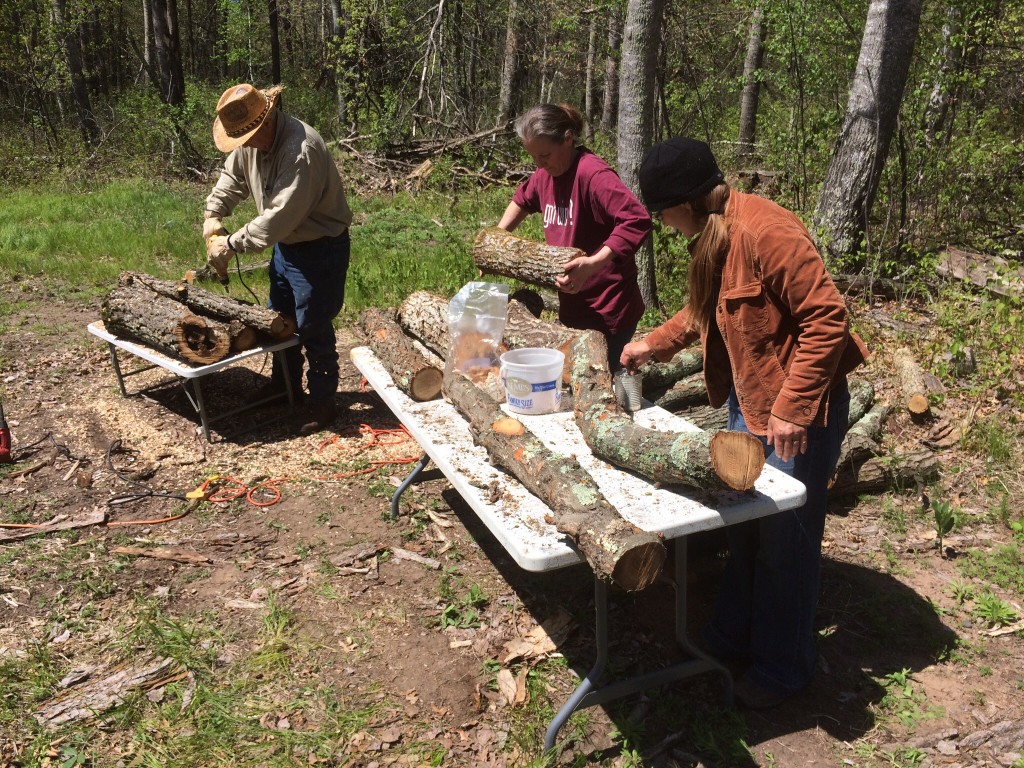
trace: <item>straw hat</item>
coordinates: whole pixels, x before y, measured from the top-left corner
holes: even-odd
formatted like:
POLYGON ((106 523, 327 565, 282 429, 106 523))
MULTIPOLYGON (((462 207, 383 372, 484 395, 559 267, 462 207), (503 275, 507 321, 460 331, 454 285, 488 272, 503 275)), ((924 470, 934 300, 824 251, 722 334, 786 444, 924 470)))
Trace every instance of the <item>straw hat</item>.
POLYGON ((282 86, 274 86, 265 90, 259 90, 246 82, 232 87, 224 91, 217 104, 217 114, 213 126, 213 137, 217 148, 223 152, 229 152, 242 145, 258 131, 279 101, 282 86))

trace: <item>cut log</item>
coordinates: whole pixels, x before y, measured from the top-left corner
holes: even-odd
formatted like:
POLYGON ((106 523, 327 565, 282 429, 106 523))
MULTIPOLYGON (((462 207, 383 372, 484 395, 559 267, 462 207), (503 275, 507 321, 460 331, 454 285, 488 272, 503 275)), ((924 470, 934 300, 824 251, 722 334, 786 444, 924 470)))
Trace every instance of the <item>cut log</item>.
POLYGON ((764 465, 765 455, 760 441, 750 434, 726 431, 710 434, 701 430, 690 432, 661 432, 639 426, 619 407, 612 391, 612 381, 607 364, 607 346, 603 335, 595 331, 586 331, 574 343, 570 360, 576 421, 588 445, 595 455, 617 466, 631 470, 653 481, 671 484, 681 484, 705 490, 747 490, 752 488, 764 465))
POLYGON ((859 464, 845 464, 834 479, 828 494, 835 498, 923 485, 934 481, 938 477, 939 461, 935 454, 925 448, 906 453, 894 454, 869 459, 859 464))
POLYGON ((652 399, 647 393, 653 394, 672 386, 678 381, 703 370, 703 350, 699 347, 683 349, 670 360, 664 363, 653 360, 640 368, 642 377, 644 396, 652 399))
POLYGON ((877 403, 848 429, 841 445, 841 449, 833 479, 847 468, 859 465, 865 461, 881 454, 880 440, 882 429, 891 409, 887 404, 877 403))
POLYGON ((553 246, 518 237, 503 229, 496 227, 488 227, 479 231, 475 239, 473 250, 474 263, 483 274, 500 275, 542 287, 557 288, 555 279, 564 274, 564 265, 575 258, 586 257, 587 253, 577 248, 553 246))
POLYGON ((849 414, 847 424, 848 428, 860 420, 874 404, 874 389, 872 384, 864 379, 855 378, 849 380, 848 385, 850 396, 849 414))
POLYGON ((364 310, 360 317, 363 330, 367 337, 370 347, 387 370, 398 387, 416 401, 426 401, 435 399, 440 395, 443 375, 441 370, 433 366, 415 346, 413 339, 403 333, 394 316, 394 312, 375 308, 364 310))
POLYGON ((226 322, 236 320, 260 334, 275 340, 281 340, 292 336, 296 331, 295 319, 267 308, 215 293, 181 280, 177 281, 162 280, 142 273, 122 272, 118 280, 119 285, 141 284, 157 294, 180 302, 197 314, 226 322))
POLYGON ((1024 268, 999 257, 951 248, 941 256, 936 268, 936 273, 951 279, 965 280, 997 296, 1012 298, 1018 300, 1024 297, 1024 268))
POLYGON ((729 413, 727 405, 717 408, 708 405, 693 406, 676 414, 703 430, 710 433, 719 432, 727 428, 729 413))
POLYGON ((895 351, 893 361, 902 390, 906 407, 913 417, 921 417, 927 414, 930 408, 923 373, 912 352, 904 346, 895 351))
POLYGON ((422 290, 411 293, 399 306, 397 319, 404 331, 418 340, 443 359, 447 359, 451 345, 448 321, 449 301, 438 295, 427 291, 422 290))
POLYGON ((596 574, 612 580, 627 591, 639 591, 652 584, 661 570, 666 556, 664 545, 656 534, 640 530, 621 517, 600 491, 595 482, 573 457, 556 454, 548 449, 527 430, 509 429, 506 417, 495 400, 463 376, 452 372, 445 377, 445 394, 470 423, 477 443, 485 448, 494 461, 508 471, 552 510, 550 522, 556 529, 572 538, 596 574), (496 424, 502 425, 500 430, 492 428, 496 424))
POLYGON ((673 412, 698 406, 707 405, 708 397, 703 372, 698 372, 685 377, 676 382, 668 389, 664 390, 653 399, 654 404, 673 412))
POLYGON ((232 352, 242 352, 256 347, 259 343, 259 333, 253 328, 245 324, 240 320, 235 319, 228 323, 228 331, 230 342, 232 352))
MULTIPOLYGON (((515 300, 525 305, 532 315, 539 319, 545 309, 550 309, 548 302, 542 294, 535 290, 527 288, 520 288, 509 295, 509 301, 515 300)), ((554 295, 554 309, 557 310, 557 295, 554 295)), ((548 290, 548 295, 553 295, 548 290)))
POLYGON ((101 314, 106 329, 115 335, 137 340, 172 357, 179 357, 190 363, 204 365, 215 363, 230 354, 230 333, 225 324, 193 314, 185 305, 157 294, 147 288, 133 285, 122 285, 113 289, 103 302, 101 314))
POLYGON ((581 331, 569 328, 557 322, 549 322, 536 318, 525 305, 516 300, 509 300, 503 338, 504 344, 510 349, 529 347, 540 347, 557 349, 567 354, 572 343, 581 331))

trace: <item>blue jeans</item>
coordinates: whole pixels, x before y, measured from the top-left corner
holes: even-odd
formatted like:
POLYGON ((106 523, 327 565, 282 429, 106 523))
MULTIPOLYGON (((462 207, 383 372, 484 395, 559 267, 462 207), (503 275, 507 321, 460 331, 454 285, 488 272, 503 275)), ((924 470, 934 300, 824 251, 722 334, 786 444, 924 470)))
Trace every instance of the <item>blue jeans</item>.
MULTIPOLYGON (((311 400, 322 402, 333 398, 339 384, 339 365, 333 321, 343 306, 345 283, 350 254, 350 238, 347 230, 339 236, 290 245, 281 243, 275 245, 269 268, 270 285, 269 306, 277 312, 294 315, 301 345, 285 350, 294 392, 302 392, 303 353, 308 364, 307 383, 311 400)), ((272 380, 283 384, 283 373, 275 366, 272 380)))
MULTIPOLYGON (((712 621, 704 632, 705 640, 721 657, 750 658, 749 677, 759 686, 775 693, 792 694, 809 685, 814 675, 816 660, 814 623, 820 588, 821 545, 827 508, 827 486, 836 464, 849 413, 849 393, 845 381, 836 384, 829 393, 828 421, 825 427, 808 429, 808 450, 783 463, 763 437, 758 436, 765 448, 766 463, 806 484, 808 498, 802 507, 727 527, 730 551, 712 621)), ((748 432, 734 390, 729 397, 729 430, 748 432)))

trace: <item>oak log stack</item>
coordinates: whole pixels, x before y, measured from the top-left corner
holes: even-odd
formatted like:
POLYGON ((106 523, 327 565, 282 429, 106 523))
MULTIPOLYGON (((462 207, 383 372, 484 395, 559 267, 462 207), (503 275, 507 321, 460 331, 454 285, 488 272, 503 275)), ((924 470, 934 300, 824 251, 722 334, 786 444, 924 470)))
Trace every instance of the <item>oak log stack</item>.
POLYGON ((146 274, 126 271, 121 273, 118 280, 119 285, 138 283, 147 287, 155 293, 180 302, 197 314, 226 322, 237 321, 256 332, 264 340, 280 341, 293 335, 296 330, 295 318, 267 308, 215 293, 182 280, 162 280, 146 274))
POLYGON ((665 547, 656 534, 639 529, 621 517, 600 491, 596 483, 574 457, 560 455, 548 449, 517 420, 508 418, 493 398, 460 374, 452 372, 445 376, 444 393, 470 423, 476 442, 487 450, 491 459, 508 471, 552 510, 548 520, 558 531, 571 537, 597 575, 613 581, 627 591, 639 591, 652 584, 662 569, 666 555, 665 547))
POLYGON ((360 318, 362 327, 370 347, 389 373, 397 386, 414 400, 422 402, 435 399, 441 394, 443 371, 434 366, 414 344, 413 339, 405 334, 396 321, 394 312, 371 307, 362 312, 360 318))
POLYGON ((595 455, 617 466, 629 469, 653 481, 668 484, 680 484, 704 490, 750 490, 761 472, 765 461, 764 450, 759 440, 746 432, 723 431, 712 434, 698 429, 688 432, 658 431, 639 426, 620 408, 614 396, 607 361, 607 346, 603 335, 595 331, 586 331, 573 344, 570 360, 576 422, 586 442, 595 455))
POLYGON ((557 288, 555 279, 564 274, 564 265, 573 259, 587 256, 586 252, 577 248, 554 246, 521 238, 499 227, 488 227, 480 230, 476 236, 473 248, 473 261, 482 274, 500 275, 542 287, 557 288))
POLYGON ((223 359, 231 352, 230 332, 226 324, 194 314, 183 304, 155 293, 137 282, 115 287, 102 303, 101 315, 106 329, 115 335, 140 341, 167 355, 180 358, 195 365, 208 365, 223 359))

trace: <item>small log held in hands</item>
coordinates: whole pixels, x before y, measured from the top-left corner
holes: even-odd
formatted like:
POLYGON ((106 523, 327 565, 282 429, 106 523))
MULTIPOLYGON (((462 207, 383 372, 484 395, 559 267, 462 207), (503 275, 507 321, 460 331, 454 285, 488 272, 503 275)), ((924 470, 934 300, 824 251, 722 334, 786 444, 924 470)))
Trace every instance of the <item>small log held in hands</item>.
POLYGON ((443 375, 441 370, 433 366, 415 346, 413 340, 404 333, 394 318, 395 313, 371 307, 362 313, 360 319, 370 347, 387 370, 396 384, 414 400, 419 401, 433 400, 440 395, 443 375))
POLYGON ((912 416, 920 417, 926 415, 930 409, 923 372, 913 354, 909 349, 902 347, 895 351, 893 360, 905 400, 905 405, 912 416))
POLYGON ((403 330, 420 341, 425 346, 443 359, 447 359, 450 351, 451 341, 448 324, 448 300, 436 294, 423 290, 412 292, 399 306, 397 316, 398 321, 403 330))
POLYGON ((116 335, 138 340, 170 356, 179 357, 192 364, 205 365, 217 362, 229 354, 231 345, 229 330, 225 324, 195 315, 183 304, 155 293, 147 288, 136 285, 120 285, 111 291, 103 302, 101 314, 106 329, 116 335))
POLYGON ((612 391, 611 377, 607 365, 607 347, 604 337, 596 331, 588 331, 579 337, 572 347, 571 368, 576 422, 593 453, 617 466, 629 469, 653 481, 672 484, 681 484, 705 490, 747 490, 752 488, 765 463, 764 449, 758 439, 746 433, 725 431, 711 434, 701 430, 690 432, 661 432, 639 426, 619 407, 612 391))
MULTIPOLYGON (((296 330, 295 319, 267 308, 215 293, 182 280, 175 281, 163 280, 141 273, 121 272, 118 281, 119 285, 141 285, 161 296, 180 302, 197 314, 225 322, 236 321, 273 340, 282 340, 294 334, 296 330)), ((237 347, 240 351, 250 347, 237 347)))
POLYGON ((445 394, 470 423, 476 442, 487 450, 491 458, 514 476, 529 490, 551 508, 551 522, 557 530, 571 536, 597 575, 609 578, 628 591, 639 591, 652 584, 661 570, 666 556, 664 545, 656 534, 640 530, 622 518, 602 494, 594 481, 575 459, 552 452, 524 428, 515 427, 498 406, 496 401, 462 375, 452 372, 445 376, 445 394))
POLYGON ((543 287, 557 288, 555 279, 564 274, 564 265, 573 259, 587 256, 586 252, 576 248, 553 246, 521 238, 499 227, 490 227, 479 230, 473 248, 474 263, 483 274, 500 275, 543 287))

